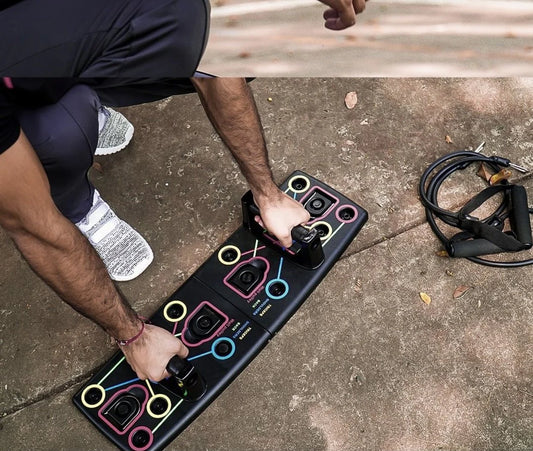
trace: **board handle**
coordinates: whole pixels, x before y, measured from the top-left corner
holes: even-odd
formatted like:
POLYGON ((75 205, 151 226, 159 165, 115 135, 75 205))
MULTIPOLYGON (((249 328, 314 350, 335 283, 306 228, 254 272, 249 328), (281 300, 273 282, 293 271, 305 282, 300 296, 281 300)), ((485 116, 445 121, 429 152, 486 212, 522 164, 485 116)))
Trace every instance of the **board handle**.
POLYGON ((205 381, 196 369, 187 359, 183 359, 176 355, 169 360, 169 361, 166 367, 175 383, 172 388, 176 395, 187 401, 194 401, 198 400, 204 396, 207 390, 207 386, 205 381))

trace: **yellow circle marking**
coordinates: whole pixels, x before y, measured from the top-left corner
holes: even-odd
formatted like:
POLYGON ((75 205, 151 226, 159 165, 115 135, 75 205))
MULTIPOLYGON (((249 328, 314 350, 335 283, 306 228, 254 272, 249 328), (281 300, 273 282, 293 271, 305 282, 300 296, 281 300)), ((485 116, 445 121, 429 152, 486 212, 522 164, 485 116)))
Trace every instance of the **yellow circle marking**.
POLYGON ((227 245, 220 249, 219 253, 218 254, 218 258, 220 262, 221 263, 228 266, 235 264, 241 257, 241 252, 239 248, 233 245, 227 245), (224 260, 223 261, 222 254, 228 250, 232 250, 236 251, 237 256, 236 257, 233 261, 228 262, 224 260))
POLYGON ((310 228, 316 228, 316 226, 322 225, 327 227, 328 231, 328 232, 325 236, 321 237, 321 240, 325 240, 329 238, 331 236, 332 232, 332 228, 330 224, 326 222, 322 221, 315 222, 317 223, 312 224, 310 228))
POLYGON ((163 313, 166 320, 170 322, 178 322, 180 321, 186 316, 187 312, 187 307, 182 301, 176 300, 170 302, 165 306, 164 311, 163 313), (174 305, 176 304, 181 306, 183 310, 183 312, 181 316, 177 318, 172 318, 168 315, 167 311, 170 306, 174 305))
POLYGON ((156 419, 161 418, 167 415, 171 408, 171 401, 169 397, 163 394, 157 394, 150 398, 147 405, 147 411, 149 415, 156 419), (151 409, 151 405, 153 401, 158 398, 161 398, 166 400, 167 404, 167 408, 163 413, 159 414, 155 414, 151 409))
POLYGON ((91 384, 84 389, 81 396, 81 400, 83 405, 88 408, 95 408, 101 405, 105 399, 106 396, 104 388, 101 385, 97 384, 91 384), (101 398, 97 403, 93 404, 89 404, 85 399, 87 392, 94 388, 96 388, 100 390, 102 394, 101 398))
POLYGON ((288 185, 291 190, 296 193, 302 193, 308 190, 310 186, 310 181, 306 176, 300 175, 298 175, 293 177, 289 180, 288 185), (295 179, 304 179, 306 182, 306 186, 302 189, 298 190, 293 187, 292 184, 295 179))

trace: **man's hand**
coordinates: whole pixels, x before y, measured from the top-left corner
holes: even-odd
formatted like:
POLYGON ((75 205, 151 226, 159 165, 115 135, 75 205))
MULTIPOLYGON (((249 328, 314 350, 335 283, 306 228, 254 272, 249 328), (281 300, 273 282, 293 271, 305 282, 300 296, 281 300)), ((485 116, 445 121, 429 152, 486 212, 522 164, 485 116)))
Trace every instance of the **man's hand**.
MULTIPOLYGON (((9 149, 0 154, 0 224, 12 239, 35 272, 65 301, 75 309, 101 326, 110 336, 123 339, 134 337, 140 330, 141 324, 135 312, 117 290, 98 254, 77 228, 57 210, 50 195, 48 180, 39 159, 22 131, 19 138, 9 149)), ((188 352, 184 345, 166 330, 146 324, 144 331, 136 341, 122 348, 128 361, 141 379, 149 378, 159 380, 169 375, 164 371, 171 357, 176 354, 185 357, 188 352)))
POLYGON ((325 27, 332 30, 342 30, 352 26, 356 23, 356 15, 362 13, 366 6, 366 0, 318 0, 321 2, 331 7, 325 11, 323 15, 325 22, 325 27))
POLYGON ((183 343, 169 332, 162 328, 149 324, 145 324, 145 328, 140 338, 129 344, 120 347, 132 369, 136 372, 138 377, 142 380, 150 379, 157 382, 170 376, 166 369, 166 365, 174 355, 178 355, 182 358, 186 358, 188 354, 188 350, 183 343))
POLYGON ((261 218, 257 218, 262 226, 279 239, 283 246, 288 247, 292 245, 291 231, 293 227, 307 222, 310 216, 302 205, 280 191, 274 182, 268 160, 268 154, 261 123, 252 94, 244 79, 220 78, 211 79, 203 78, 193 79, 191 79, 196 88, 206 112, 210 120, 237 162, 242 172, 249 184, 255 201, 260 210, 261 218))
POLYGON ((255 220, 279 239, 282 245, 287 248, 291 246, 293 241, 291 234, 292 229, 296 226, 306 224, 310 218, 310 214, 303 208, 302 204, 298 202, 279 190, 273 195, 254 198, 262 216, 256 216, 255 220))

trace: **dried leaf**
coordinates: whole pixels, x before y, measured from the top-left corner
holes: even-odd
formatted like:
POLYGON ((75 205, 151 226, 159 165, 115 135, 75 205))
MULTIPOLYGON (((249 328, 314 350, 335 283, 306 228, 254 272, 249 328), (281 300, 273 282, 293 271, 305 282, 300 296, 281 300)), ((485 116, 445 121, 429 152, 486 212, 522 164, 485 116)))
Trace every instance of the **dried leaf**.
POLYGON ((492 177, 492 173, 487 169, 486 165, 482 162, 479 167, 478 172, 477 170, 477 175, 486 181, 489 182, 491 177, 492 177))
POLYGON ((225 27, 232 28, 238 26, 239 22, 239 20, 234 16, 227 18, 225 25, 227 26, 225 27))
POLYGON ((420 292, 419 295, 422 301, 428 305, 431 303, 431 298, 428 294, 424 292, 420 292))
POLYGON ((102 165, 98 162, 94 162, 92 166, 98 172, 103 174, 104 171, 103 170, 102 165))
POLYGON ((361 279, 357 279, 355 284, 354 291, 359 292, 360 292, 362 288, 362 284, 361 279))
POLYGON ((357 95, 355 91, 353 91, 347 93, 344 100, 345 104, 345 105, 348 109, 352 109, 356 106, 358 99, 357 100, 357 95))
POLYGON ((439 257, 448 257, 449 255, 447 251, 445 250, 440 250, 436 252, 436 255, 439 257))
POLYGON ((453 294, 453 298, 456 299, 460 298, 461 297, 468 291, 472 288, 464 285, 461 285, 456 288, 453 294))
POLYGON ((446 143, 451 144, 453 143, 453 141, 449 135, 446 135, 445 138, 446 143))
POLYGON ((502 169, 502 170, 495 174, 490 177, 489 182, 490 185, 494 185, 504 180, 508 180, 512 175, 512 171, 506 168, 502 169))

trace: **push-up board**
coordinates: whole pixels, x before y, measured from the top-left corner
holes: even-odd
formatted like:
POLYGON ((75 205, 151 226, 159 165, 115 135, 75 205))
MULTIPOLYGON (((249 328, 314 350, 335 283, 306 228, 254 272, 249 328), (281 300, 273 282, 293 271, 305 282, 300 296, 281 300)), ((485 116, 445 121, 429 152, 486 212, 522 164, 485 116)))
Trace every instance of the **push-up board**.
POLYGON ((159 383, 139 380, 119 351, 72 399, 82 413, 104 434, 121 449, 129 451, 159 450, 167 445, 215 399, 261 350, 306 299, 331 268, 368 219, 366 211, 334 189, 303 172, 296 171, 280 186, 284 192, 302 204, 312 217, 306 226, 293 229, 294 243, 289 249, 282 248, 276 239, 261 228, 253 218, 258 212, 250 192, 243 196, 243 225, 175 292, 169 297, 150 319, 150 323, 163 327, 182 340, 190 350, 187 360, 172 359, 168 367, 173 376, 159 383))

